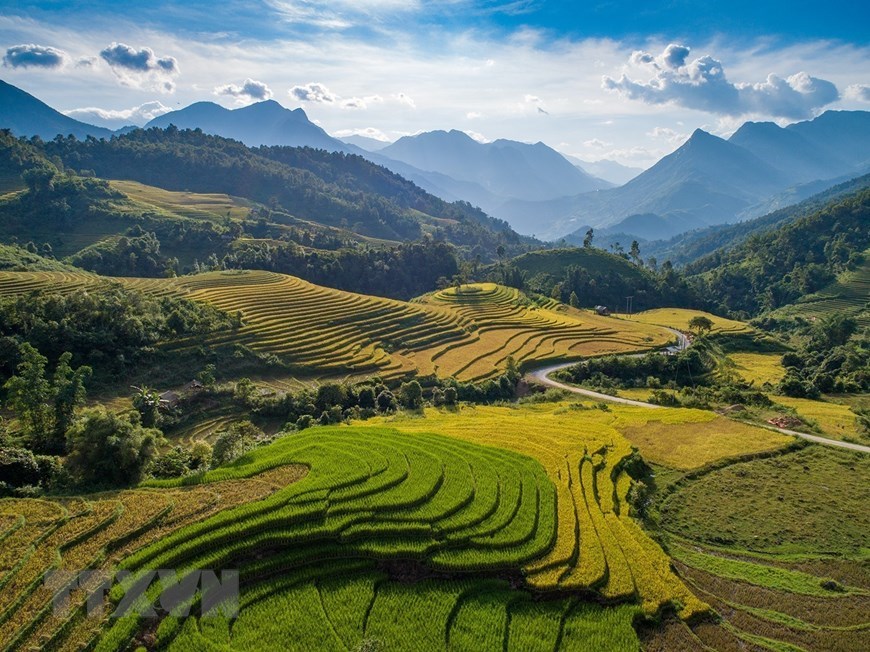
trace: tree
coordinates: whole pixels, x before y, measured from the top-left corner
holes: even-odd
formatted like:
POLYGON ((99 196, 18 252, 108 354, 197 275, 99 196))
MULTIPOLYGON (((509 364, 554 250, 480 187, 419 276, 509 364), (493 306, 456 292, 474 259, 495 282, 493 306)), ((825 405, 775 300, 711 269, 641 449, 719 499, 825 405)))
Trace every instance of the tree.
POLYGON ((209 363, 196 375, 196 379, 205 386, 210 386, 214 384, 216 379, 215 375, 216 367, 213 363, 209 363))
POLYGON ((710 319, 702 315, 693 316, 689 321, 688 326, 690 330, 694 330, 700 336, 711 331, 714 325, 710 319))
POLYGON ((575 291, 572 291, 569 298, 569 304, 571 307, 578 308, 580 307, 580 302, 578 297, 575 291))
POLYGON ((227 429, 218 434, 212 450, 212 462, 213 466, 223 465, 233 461, 254 447, 259 439, 264 438, 264 433, 249 421, 242 421, 232 425, 227 429))
POLYGON ((633 240, 631 244, 629 254, 631 258, 636 264, 641 265, 640 250, 639 244, 637 240, 633 240))
POLYGON ((26 341, 18 348, 21 360, 17 368, 18 374, 9 379, 5 385, 7 392, 7 405, 17 416, 24 436, 33 442, 37 448, 45 450, 50 449, 50 438, 53 433, 53 418, 51 385, 45 376, 45 367, 48 360, 26 341))
POLYGON ((145 471, 156 454, 161 435, 160 431, 142 427, 136 414, 132 413, 132 418, 108 411, 104 407, 86 409, 67 432, 67 444, 69 451, 66 466, 74 480, 83 485, 98 486, 124 486, 138 483, 143 477, 145 471))
POLYGON ((53 378, 54 412, 54 424, 52 446, 54 452, 64 452, 66 431, 72 425, 75 411, 79 407, 84 405, 86 398, 85 382, 92 374, 92 369, 88 366, 81 366, 75 369, 70 366, 72 354, 65 351, 59 358, 53 378))
POLYGON ((358 394, 357 402, 361 409, 371 409, 375 408, 375 402, 376 398, 374 388, 370 386, 364 386, 359 389, 358 394))
POLYGON ((591 227, 586 233, 583 242, 583 247, 588 248, 592 247, 593 240, 594 236, 594 231, 591 227))
POLYGON ((502 245, 498 245, 496 252, 499 259, 501 260, 505 257, 506 253, 506 248, 502 245))
POLYGON ((139 413, 141 423, 146 427, 155 427, 159 420, 159 394, 154 390, 144 386, 139 388, 133 388, 137 390, 132 399, 133 408, 139 413))
POLYGON ((401 405, 407 409, 420 409, 423 404, 423 395, 421 386, 418 381, 413 380, 401 385, 399 395, 401 405))
POLYGON ((444 404, 448 406, 455 406, 457 403, 458 395, 457 388, 450 386, 444 389, 444 404))
POLYGON ((384 413, 396 411, 396 401, 394 395, 388 390, 384 390, 378 394, 376 401, 377 405, 379 411, 384 413))

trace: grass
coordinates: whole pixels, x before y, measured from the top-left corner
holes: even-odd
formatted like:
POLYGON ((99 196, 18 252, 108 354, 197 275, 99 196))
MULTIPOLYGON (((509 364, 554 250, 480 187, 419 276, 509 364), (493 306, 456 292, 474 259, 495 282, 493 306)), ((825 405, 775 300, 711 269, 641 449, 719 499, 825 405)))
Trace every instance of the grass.
POLYGON ((742 322, 721 317, 699 310, 675 308, 660 308, 637 313, 628 319, 636 322, 657 325, 684 331, 689 331, 689 321, 695 316, 704 316, 713 322, 712 334, 732 334, 746 332, 750 330, 749 326, 742 322))
POLYGON ((810 447, 781 456, 738 463, 709 473, 679 489, 663 504, 662 523, 667 530, 693 541, 730 546, 762 552, 859 555, 870 549, 870 516, 866 508, 870 495, 870 469, 863 454, 817 446, 810 447))
POLYGON ((785 375, 785 370, 781 363, 782 355, 777 353, 732 353, 727 356, 734 362, 734 370, 746 383, 753 383, 758 387, 766 383, 776 385, 785 375))

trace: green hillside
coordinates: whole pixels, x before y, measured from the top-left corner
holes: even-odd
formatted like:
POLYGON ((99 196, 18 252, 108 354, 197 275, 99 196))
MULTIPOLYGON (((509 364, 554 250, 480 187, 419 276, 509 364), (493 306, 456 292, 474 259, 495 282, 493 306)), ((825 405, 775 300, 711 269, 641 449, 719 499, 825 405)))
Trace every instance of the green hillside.
POLYGON ((511 260, 512 265, 525 272, 531 277, 540 274, 555 276, 561 276, 569 266, 575 266, 602 274, 617 273, 627 279, 638 281, 646 280, 647 276, 642 269, 621 257, 596 248, 588 247, 584 248, 574 247, 574 248, 534 251, 519 256, 511 260))
POLYGON ((863 251, 863 262, 854 269, 848 270, 839 275, 836 281, 815 293, 803 297, 796 303, 781 309, 777 314, 802 317, 810 319, 833 313, 839 313, 855 317, 863 328, 870 326, 870 249, 863 251))

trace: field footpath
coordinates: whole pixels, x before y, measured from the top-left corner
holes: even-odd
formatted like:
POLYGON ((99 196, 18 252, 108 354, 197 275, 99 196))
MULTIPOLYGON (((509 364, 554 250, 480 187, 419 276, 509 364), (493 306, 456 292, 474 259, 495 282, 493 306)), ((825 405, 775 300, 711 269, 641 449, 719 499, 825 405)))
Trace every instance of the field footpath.
MULTIPOLYGON (((527 376, 537 382, 547 386, 560 389, 595 399, 627 405, 657 409, 666 409, 668 407, 610 395, 567 384, 551 379, 549 375, 559 370, 576 365, 577 361, 548 365, 528 372, 527 376)), ((815 443, 847 449, 870 454, 870 446, 832 439, 788 429, 780 428, 771 425, 743 422, 748 424, 773 430, 786 435, 798 437, 815 443)), ((666 329, 677 335, 678 343, 662 350, 662 353, 669 355, 688 348, 690 341, 686 335, 673 329, 666 329)), ((640 354, 628 354, 636 357, 640 354)))

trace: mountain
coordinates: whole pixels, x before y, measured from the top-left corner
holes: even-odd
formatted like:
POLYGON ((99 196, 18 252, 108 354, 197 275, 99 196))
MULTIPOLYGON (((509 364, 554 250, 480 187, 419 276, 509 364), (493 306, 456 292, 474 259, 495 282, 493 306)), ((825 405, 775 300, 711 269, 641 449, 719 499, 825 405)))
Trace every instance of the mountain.
POLYGON ((789 185, 784 175, 744 149, 699 129, 681 147, 623 186, 550 202, 536 203, 514 203, 506 208, 504 215, 520 232, 533 233, 540 237, 559 237, 567 233, 582 238, 580 226, 606 227, 611 231, 628 232, 647 239, 667 238, 688 229, 732 221, 737 212, 789 185), (532 219, 537 227, 529 231, 528 223, 532 219), (521 225, 511 220, 524 221, 521 225))
MULTIPOLYGON (((870 174, 824 189, 802 201, 793 201, 787 206, 770 212, 762 216, 732 224, 718 225, 685 233, 668 240, 643 243, 644 257, 653 256, 660 261, 669 260, 676 265, 688 264, 718 249, 725 251, 738 245, 751 236, 765 232, 814 213, 834 201, 870 187, 870 174)), ((798 188, 814 187, 820 182, 806 184, 798 188)))
POLYGON ((606 159, 602 159, 595 161, 587 161, 574 156, 563 154, 566 159, 586 173, 609 182, 617 186, 623 185, 643 172, 643 168, 632 167, 626 166, 614 161, 606 159))
POLYGON ((742 147, 785 174, 792 183, 801 183, 863 172, 870 162, 870 113, 864 112, 829 111, 813 120, 796 123, 783 128, 771 122, 747 122, 730 137, 729 142, 742 147))
POLYGON ((389 145, 389 142, 383 141, 368 137, 359 135, 351 135, 349 136, 345 136, 339 139, 348 144, 355 146, 369 152, 376 152, 381 150, 389 145))
POLYGON ((531 201, 551 199, 606 187, 611 185, 584 172, 568 162, 563 156, 543 143, 527 144, 504 139, 482 144, 459 130, 430 132, 402 138, 382 150, 380 154, 427 172, 436 172, 460 181, 475 183, 497 197, 526 199, 531 201))
POLYGON ((870 231, 866 228, 870 219, 870 189, 866 186, 848 195, 835 197, 811 213, 759 233, 754 233, 734 247, 718 250, 686 266, 686 272, 711 307, 723 312, 742 312, 754 315, 790 304, 825 287, 844 272, 856 269, 863 260, 861 253, 870 248, 870 231))
POLYGON ((274 100, 267 100, 236 109, 230 110, 212 102, 197 102, 183 109, 171 112, 155 118, 146 124, 145 128, 154 127, 165 128, 172 124, 181 129, 200 129, 204 132, 238 140, 252 147, 263 145, 270 146, 308 146, 333 152, 338 151, 357 152, 356 148, 330 136, 322 129, 310 121, 301 107, 294 110, 286 109, 274 100))
POLYGON ((46 140, 51 139, 60 134, 65 136, 71 134, 81 139, 91 136, 98 138, 108 138, 112 136, 112 130, 87 124, 64 115, 23 90, 0 80, 0 128, 9 128, 16 136, 38 136, 46 140))
POLYGON ((698 129, 685 144, 651 168, 619 188, 541 202, 511 202, 501 208, 499 215, 520 231, 551 239, 565 237, 571 242, 582 238, 581 227, 588 225, 613 232, 626 232, 651 240, 666 239, 685 231, 757 217, 808 197, 832 186, 870 171, 870 112, 828 111, 814 119, 782 127, 769 123, 747 123, 726 141, 698 129))

